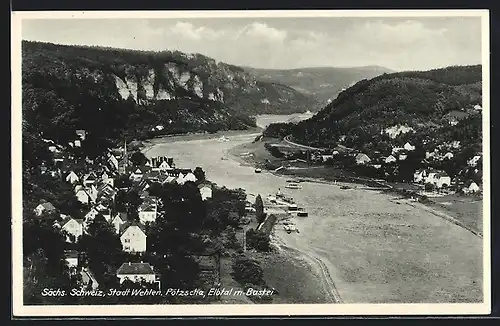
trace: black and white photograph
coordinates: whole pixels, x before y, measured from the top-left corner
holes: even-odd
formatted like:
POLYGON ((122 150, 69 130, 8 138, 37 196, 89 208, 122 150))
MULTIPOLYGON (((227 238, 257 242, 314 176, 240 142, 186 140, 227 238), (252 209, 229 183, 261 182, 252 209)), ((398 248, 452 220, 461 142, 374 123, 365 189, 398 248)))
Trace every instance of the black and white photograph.
POLYGON ((325 11, 298 11, 12 12, 12 199, 13 307, 15 316, 338 315, 490 314, 490 255, 489 68, 489 16, 487 10, 325 11))

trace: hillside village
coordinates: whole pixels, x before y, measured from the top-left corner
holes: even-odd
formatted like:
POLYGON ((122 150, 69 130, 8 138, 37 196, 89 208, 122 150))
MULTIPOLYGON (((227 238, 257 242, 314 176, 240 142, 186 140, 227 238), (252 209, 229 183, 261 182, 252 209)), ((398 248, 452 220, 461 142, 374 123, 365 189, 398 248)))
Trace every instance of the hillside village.
MULTIPOLYGON (((154 290, 161 290, 161 266, 153 266, 148 261, 160 253, 151 251, 156 246, 150 241, 159 241, 157 231, 152 229, 158 219, 165 219, 166 204, 162 201, 161 186, 166 185, 196 187, 198 194, 191 194, 191 199, 199 196, 204 202, 212 198, 215 185, 206 180, 204 171, 199 167, 193 170, 176 166, 173 157, 155 157, 148 159, 139 151, 131 152, 127 151, 127 142, 123 147, 116 149, 108 149, 105 154, 94 159, 77 157, 73 154, 85 141, 86 131, 77 129, 74 141, 65 146, 59 145, 48 139, 43 139, 48 149, 53 155, 53 164, 41 164, 39 175, 62 181, 72 188, 74 196, 80 205, 73 215, 61 214, 51 202, 41 199, 33 211, 36 219, 45 223, 63 234, 66 242, 64 255, 69 274, 76 282, 76 288, 91 292, 90 296, 96 295, 102 274, 98 276, 86 259, 88 253, 81 250, 81 242, 89 241, 84 238, 109 229, 118 236, 122 253, 115 257, 120 260, 112 272, 118 282, 117 287, 136 284, 154 290)), ((198 255, 198 267, 208 272, 209 286, 213 286, 217 277, 217 258, 206 250, 198 255)), ((103 247, 107 244, 92 244, 103 247)))
POLYGON ((396 125, 385 129, 380 132, 385 138, 385 146, 364 151, 358 150, 344 146, 346 136, 340 136, 337 149, 301 149, 285 143, 270 144, 266 146, 273 156, 285 159, 285 165, 295 162, 331 166, 354 171, 359 175, 392 182, 401 182, 413 184, 421 189, 424 194, 432 196, 434 192, 447 193, 458 193, 464 195, 482 195, 482 151, 470 152, 463 153, 465 147, 461 142, 456 140, 434 146, 425 141, 420 144, 411 140, 401 140, 415 131, 407 125, 396 125), (466 164, 460 164, 455 161, 458 156, 466 164))

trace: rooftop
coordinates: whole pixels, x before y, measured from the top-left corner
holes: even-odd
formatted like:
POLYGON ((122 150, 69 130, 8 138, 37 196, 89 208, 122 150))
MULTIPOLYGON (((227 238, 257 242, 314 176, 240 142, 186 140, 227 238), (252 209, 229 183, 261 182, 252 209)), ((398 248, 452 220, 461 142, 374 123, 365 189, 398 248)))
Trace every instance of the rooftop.
POLYGON ((120 226, 120 237, 129 227, 133 226, 137 226, 145 235, 146 231, 144 225, 142 225, 142 223, 135 221, 128 221, 120 226))
POLYGON ((78 251, 74 250, 66 250, 64 254, 65 256, 65 258, 78 258, 78 251))
POLYGON ((142 275, 140 274, 147 275, 154 274, 154 271, 152 267, 149 263, 133 263, 129 262, 127 263, 123 263, 117 271, 117 275, 142 275))

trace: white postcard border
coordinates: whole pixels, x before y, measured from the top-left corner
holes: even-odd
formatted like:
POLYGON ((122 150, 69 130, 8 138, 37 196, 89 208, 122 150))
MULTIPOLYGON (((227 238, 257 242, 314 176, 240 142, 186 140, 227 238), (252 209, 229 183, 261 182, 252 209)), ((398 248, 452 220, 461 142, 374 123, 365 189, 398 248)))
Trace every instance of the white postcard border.
POLYGON ((288 315, 457 315, 468 315, 489 314, 491 310, 491 272, 490 201, 490 157, 489 153, 490 133, 490 81, 489 10, 337 10, 277 11, 123 11, 77 12, 63 11, 13 12, 11 23, 11 53, 12 103, 11 118, 12 138, 11 142, 12 182, 12 229, 13 313, 15 317, 58 316, 239 316, 260 315, 265 316, 288 315), (158 305, 54 306, 23 306, 22 229, 22 156, 21 75, 21 27, 23 19, 68 19, 169 18, 260 18, 283 17, 441 17, 444 16, 482 17, 483 115, 483 215, 483 284, 484 302, 475 304, 283 304, 229 305, 158 305))

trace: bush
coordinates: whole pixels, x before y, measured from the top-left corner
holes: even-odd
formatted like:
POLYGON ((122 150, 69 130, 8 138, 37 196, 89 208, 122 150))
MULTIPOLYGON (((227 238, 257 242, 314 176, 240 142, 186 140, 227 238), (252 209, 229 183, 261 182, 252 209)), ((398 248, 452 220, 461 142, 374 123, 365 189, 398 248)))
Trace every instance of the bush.
POLYGON ((428 183, 426 183, 424 187, 425 191, 429 191, 428 192, 435 190, 435 188, 434 184, 428 183))
POLYGON ((257 261, 248 258, 243 255, 235 260, 232 267, 233 271, 232 274, 233 278, 241 284, 263 284, 263 273, 262 269, 257 261))
POLYGON ((264 232, 256 230, 252 228, 253 229, 249 229, 246 233, 246 239, 247 245, 249 248, 253 248, 259 251, 267 252, 271 250, 269 243, 270 239, 269 238, 264 232))
POLYGON ((241 246, 236 236, 236 232, 234 228, 230 227, 227 230, 226 236, 224 240, 224 246, 229 249, 237 249, 241 248, 241 246))

